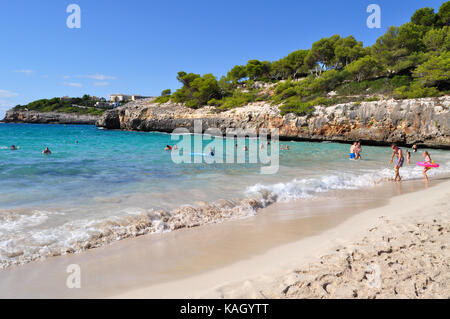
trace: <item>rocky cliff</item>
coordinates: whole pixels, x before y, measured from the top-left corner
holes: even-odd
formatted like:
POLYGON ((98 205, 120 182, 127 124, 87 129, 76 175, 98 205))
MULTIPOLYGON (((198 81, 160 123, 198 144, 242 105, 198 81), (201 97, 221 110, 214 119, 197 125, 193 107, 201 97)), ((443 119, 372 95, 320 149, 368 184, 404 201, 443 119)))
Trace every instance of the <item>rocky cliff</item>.
POLYGON ((22 123, 45 124, 89 124, 93 125, 101 117, 92 115, 83 115, 71 113, 49 112, 23 111, 15 111, 11 110, 6 113, 3 122, 8 123, 22 123))
POLYGON ((158 105, 144 100, 116 109, 108 111, 97 122, 98 126, 110 129, 171 132, 178 127, 183 127, 193 131, 194 120, 202 120, 203 131, 209 128, 218 128, 224 133, 227 128, 259 129, 264 128, 279 128, 280 139, 297 140, 348 142, 356 140, 360 140, 367 144, 384 145, 394 142, 401 144, 409 144, 417 143, 423 146, 450 149, 450 95, 445 97, 402 100, 384 100, 371 102, 349 103, 327 107, 318 105, 314 113, 304 116, 298 116, 293 114, 281 115, 277 107, 265 102, 254 103, 243 107, 221 112, 213 107, 206 107, 195 110, 177 104, 169 103, 158 105))

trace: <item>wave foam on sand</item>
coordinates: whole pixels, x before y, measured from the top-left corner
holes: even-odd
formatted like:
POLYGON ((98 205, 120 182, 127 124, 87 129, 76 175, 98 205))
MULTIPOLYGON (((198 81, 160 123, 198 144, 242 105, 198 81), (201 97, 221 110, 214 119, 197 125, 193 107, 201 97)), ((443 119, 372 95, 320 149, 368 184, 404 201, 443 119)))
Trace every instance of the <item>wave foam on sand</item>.
MULTIPOLYGON (((360 175, 345 173, 315 178, 295 179, 287 183, 280 183, 269 185, 258 184, 248 188, 245 193, 247 198, 235 200, 221 200, 211 203, 204 202, 198 203, 194 206, 184 206, 171 211, 142 209, 127 212, 126 216, 114 217, 102 220, 79 220, 68 222, 58 227, 42 229, 33 228, 62 213, 43 211, 34 211, 30 213, 7 212, 0 214, 0 268, 5 268, 11 265, 18 265, 47 257, 79 252, 89 249, 100 247, 115 241, 154 233, 158 233, 222 222, 232 219, 244 218, 256 215, 258 210, 277 202, 314 198, 320 193, 336 190, 355 189, 369 187, 386 180, 393 175, 391 169, 382 169, 375 172, 371 171, 360 175)), ((421 170, 417 167, 405 169, 405 179, 416 179, 421 177, 421 170)), ((429 175, 434 176, 448 173, 446 168, 432 171, 429 175)))

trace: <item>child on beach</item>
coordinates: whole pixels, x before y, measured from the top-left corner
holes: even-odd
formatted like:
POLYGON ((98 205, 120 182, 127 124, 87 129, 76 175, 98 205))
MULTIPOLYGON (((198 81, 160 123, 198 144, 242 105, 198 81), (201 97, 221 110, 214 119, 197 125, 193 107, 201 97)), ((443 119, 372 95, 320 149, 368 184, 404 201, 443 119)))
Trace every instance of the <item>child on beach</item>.
POLYGON ((390 162, 392 164, 394 156, 396 156, 397 157, 394 169, 395 169, 395 176, 394 181, 401 181, 401 177, 399 173, 400 168, 402 167, 404 162, 404 158, 402 150, 396 144, 392 144, 393 153, 392 154, 390 162))
MULTIPOLYGON (((426 151, 423 152, 424 162, 427 163, 433 163, 430 154, 426 151)), ((424 174, 425 181, 428 181, 427 171, 428 171, 432 168, 430 167, 424 167, 423 172, 423 176, 424 174)))

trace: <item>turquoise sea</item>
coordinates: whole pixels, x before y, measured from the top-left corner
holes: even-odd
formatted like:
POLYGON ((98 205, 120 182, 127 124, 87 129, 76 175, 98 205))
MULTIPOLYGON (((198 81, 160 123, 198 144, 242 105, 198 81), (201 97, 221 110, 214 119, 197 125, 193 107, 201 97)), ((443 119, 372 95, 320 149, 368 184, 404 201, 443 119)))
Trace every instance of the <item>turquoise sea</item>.
MULTIPOLYGON (((186 223, 193 211, 197 222, 202 220, 205 210, 191 210, 187 208, 214 205, 216 210, 204 216, 204 223, 222 221, 228 218, 242 218, 256 213, 255 206, 249 205, 246 199, 256 199, 259 208, 276 201, 305 200, 326 194, 329 190, 371 187, 376 183, 394 175, 389 161, 391 150, 387 147, 363 146, 363 161, 348 160, 349 145, 333 143, 279 142, 291 149, 279 152, 279 168, 276 174, 261 174, 261 163, 174 163, 171 152, 163 150, 166 146, 176 144, 168 134, 101 130, 93 126, 0 124, 0 267, 23 263, 46 256, 63 254, 109 243, 114 240, 147 233, 169 231, 175 228, 171 223, 175 220, 186 223), (42 155, 42 150, 48 146, 53 153, 48 156, 42 155), (20 148, 16 151, 9 150, 13 144, 20 148)), ((442 166, 429 172, 431 177, 450 173, 450 151, 431 150, 432 158, 442 166)), ((422 179, 421 168, 413 164, 422 159, 421 154, 415 153, 411 162, 401 170, 404 179, 422 179)), ((259 150, 261 141, 238 139, 230 144, 238 143, 238 148, 254 143, 259 150)), ((180 137, 194 140, 193 134, 180 137)), ((264 144, 264 149, 278 146, 264 144)), ((227 144, 221 138, 219 144, 227 144)), ((205 147, 210 141, 203 141, 205 147)))

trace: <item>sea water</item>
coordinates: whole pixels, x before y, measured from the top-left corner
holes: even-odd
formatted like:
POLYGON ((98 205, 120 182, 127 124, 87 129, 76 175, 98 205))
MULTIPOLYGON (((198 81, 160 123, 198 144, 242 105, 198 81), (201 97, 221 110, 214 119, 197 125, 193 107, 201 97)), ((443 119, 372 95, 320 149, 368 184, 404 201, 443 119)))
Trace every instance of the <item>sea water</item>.
MULTIPOLYGON (((43 257, 64 254, 102 245, 115 240, 147 233, 167 231, 256 214, 258 209, 276 201, 309 200, 333 190, 367 188, 394 175, 389 161, 392 151, 389 147, 363 146, 362 161, 352 161, 348 159, 349 145, 333 143, 279 142, 291 149, 279 152, 279 168, 277 174, 261 174, 261 163, 175 163, 165 147, 174 143, 169 134, 101 130, 94 126, 6 124, 0 124, 0 267, 23 263, 43 257), (41 154, 46 146, 53 152, 48 157, 41 154), (10 151, 11 144, 20 147, 17 151, 10 151)), ((431 150, 432 158, 442 167, 429 171, 429 177, 450 174, 450 151, 431 150)), ((419 152, 412 154, 411 165, 405 165, 400 172, 405 180, 423 178, 421 168, 414 164, 423 159, 419 152)), ((252 142, 238 139, 239 147, 252 142)))

